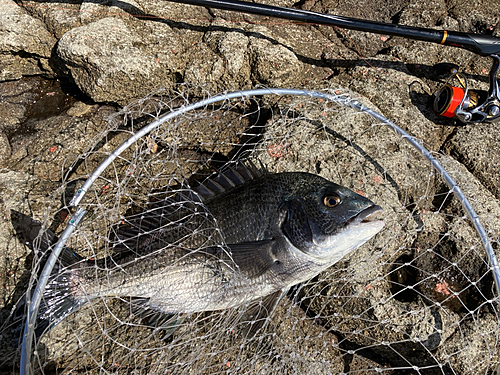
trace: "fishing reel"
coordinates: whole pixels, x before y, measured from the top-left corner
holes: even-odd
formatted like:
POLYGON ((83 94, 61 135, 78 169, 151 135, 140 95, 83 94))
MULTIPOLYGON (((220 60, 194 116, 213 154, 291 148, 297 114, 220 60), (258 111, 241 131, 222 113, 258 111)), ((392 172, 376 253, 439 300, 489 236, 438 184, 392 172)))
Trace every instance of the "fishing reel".
POLYGON ((467 78, 459 73, 456 68, 452 68, 450 77, 446 81, 444 85, 434 94, 434 99, 433 108, 436 114, 450 118, 456 118, 465 124, 496 121, 500 118, 500 94, 498 82, 496 77, 500 66, 500 57, 497 55, 491 55, 494 61, 489 74, 489 91, 474 91, 469 89, 467 78), (450 83, 454 80, 458 82, 458 86, 454 86, 450 83))

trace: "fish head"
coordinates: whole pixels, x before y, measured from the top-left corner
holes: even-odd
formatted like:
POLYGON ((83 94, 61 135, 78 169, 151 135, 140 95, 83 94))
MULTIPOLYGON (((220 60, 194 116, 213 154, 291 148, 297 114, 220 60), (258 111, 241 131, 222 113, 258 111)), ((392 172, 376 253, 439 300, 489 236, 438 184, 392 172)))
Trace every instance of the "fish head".
POLYGON ((332 264, 367 241, 380 231, 384 225, 383 221, 374 219, 376 215, 382 212, 382 208, 367 198, 351 190, 324 179, 318 176, 310 175, 315 177, 303 176, 308 179, 309 183, 297 181, 296 186, 284 200, 282 207, 284 213, 280 227, 283 234, 286 238, 296 249, 317 261, 332 264))

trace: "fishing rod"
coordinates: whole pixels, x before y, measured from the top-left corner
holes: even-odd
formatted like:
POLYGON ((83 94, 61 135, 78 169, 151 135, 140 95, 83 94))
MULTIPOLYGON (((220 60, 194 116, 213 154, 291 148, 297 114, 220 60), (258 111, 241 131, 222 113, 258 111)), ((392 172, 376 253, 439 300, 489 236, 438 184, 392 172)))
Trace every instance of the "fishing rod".
POLYGON ((300 22, 339 27, 349 29, 424 41, 466 49, 482 56, 489 56, 494 60, 489 73, 489 87, 488 92, 470 90, 466 77, 458 73, 458 69, 452 69, 450 76, 442 87, 436 91, 433 106, 435 112, 439 115, 446 117, 459 119, 463 123, 473 123, 490 122, 500 118, 500 93, 497 75, 500 65, 500 38, 487 35, 440 30, 391 24, 319 13, 297 9, 248 2, 236 0, 167 0, 174 2, 194 5, 284 19, 300 22), (460 85, 454 86, 450 83, 454 78, 460 85))

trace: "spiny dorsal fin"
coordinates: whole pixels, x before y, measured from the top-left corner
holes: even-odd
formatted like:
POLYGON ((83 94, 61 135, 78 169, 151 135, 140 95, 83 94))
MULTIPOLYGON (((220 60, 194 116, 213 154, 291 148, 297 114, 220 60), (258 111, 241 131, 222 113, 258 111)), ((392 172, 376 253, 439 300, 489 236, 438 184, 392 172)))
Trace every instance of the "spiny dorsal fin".
POLYGON ((223 192, 256 178, 263 176, 266 172, 262 165, 259 169, 252 161, 247 161, 246 163, 238 162, 236 165, 227 167, 225 170, 219 171, 215 177, 208 178, 197 186, 191 189, 200 196, 203 201, 208 200, 223 192))

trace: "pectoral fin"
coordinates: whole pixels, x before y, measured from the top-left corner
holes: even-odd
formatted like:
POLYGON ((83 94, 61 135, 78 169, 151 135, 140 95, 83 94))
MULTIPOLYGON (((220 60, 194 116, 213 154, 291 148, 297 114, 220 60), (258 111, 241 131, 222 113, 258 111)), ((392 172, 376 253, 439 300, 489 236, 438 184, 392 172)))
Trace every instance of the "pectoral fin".
POLYGON ((251 278, 255 278, 259 277, 268 271, 271 267, 275 266, 278 261, 273 252, 273 248, 276 244, 276 240, 270 239, 269 240, 255 241, 228 245, 230 252, 228 256, 239 268, 244 275, 251 278))
POLYGON ((281 208, 283 211, 283 220, 280 224, 281 231, 296 248, 301 249, 306 249, 313 245, 313 237, 308 219, 308 216, 301 202, 297 200, 290 200, 283 204, 281 208))

